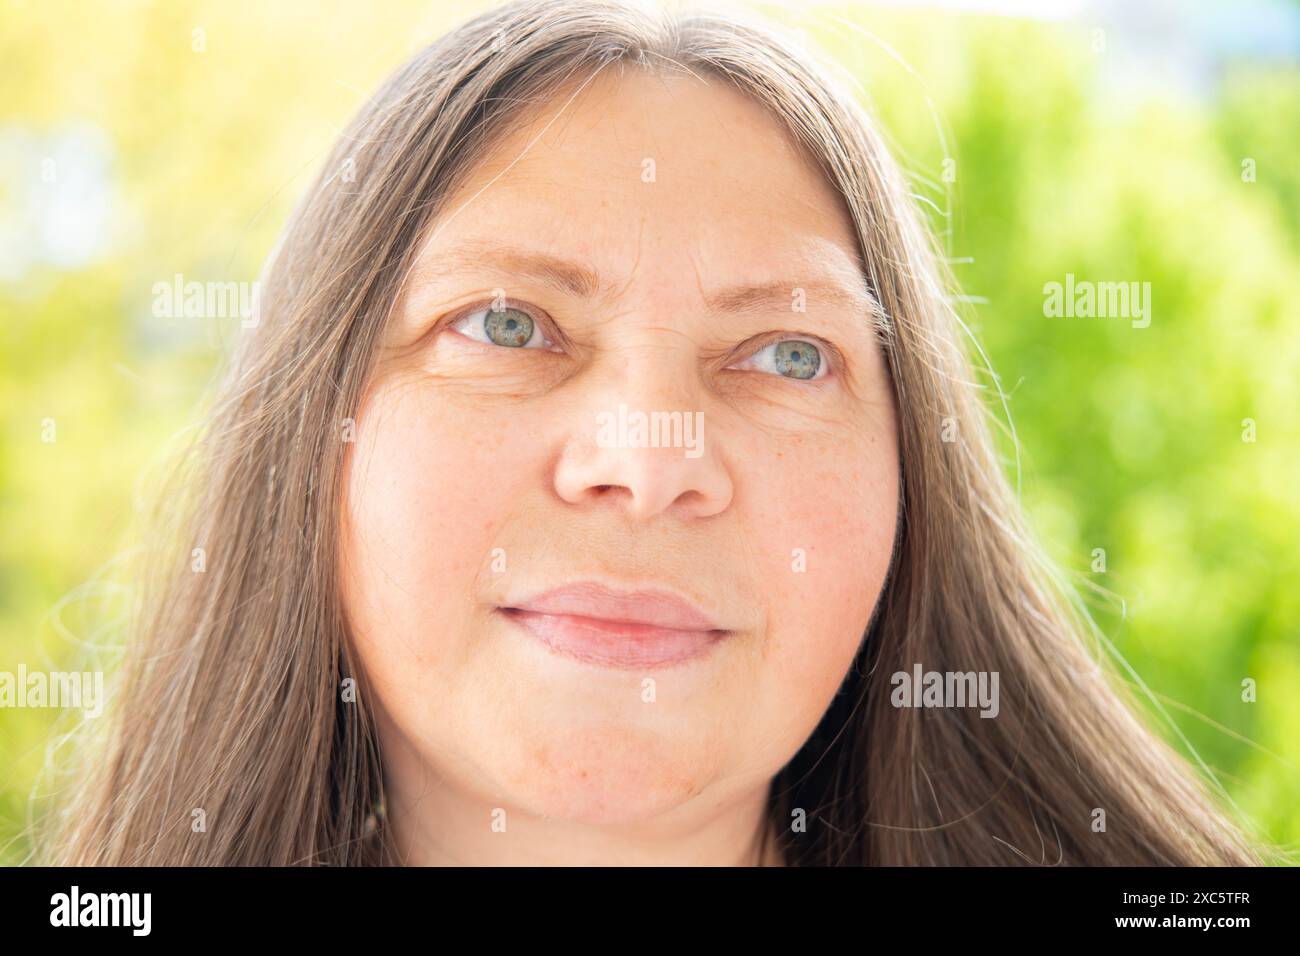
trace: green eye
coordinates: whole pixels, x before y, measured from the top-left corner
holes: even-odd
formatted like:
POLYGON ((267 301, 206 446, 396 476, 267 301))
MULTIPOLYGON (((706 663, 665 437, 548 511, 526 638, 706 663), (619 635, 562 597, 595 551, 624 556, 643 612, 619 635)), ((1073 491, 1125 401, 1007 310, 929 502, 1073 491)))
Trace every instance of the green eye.
POLYGON ((500 311, 488 310, 483 322, 483 329, 488 339, 495 344, 505 347, 516 348, 523 347, 532 339, 534 332, 534 323, 531 317, 519 310, 511 308, 506 308, 500 311))
POLYGON ((812 380, 825 377, 829 370, 829 363, 823 360, 821 348, 812 342, 796 338, 790 338, 772 343, 764 347, 747 360, 747 367, 775 373, 784 377, 800 380, 812 380))
POLYGON ((540 323, 522 309, 511 307, 497 309, 486 307, 465 314, 449 327, 473 340, 483 344, 512 349, 549 349, 553 347, 543 332, 540 323))
POLYGON ((814 344, 801 340, 787 340, 774 344, 773 364, 776 371, 789 377, 800 379, 810 379, 815 378, 822 364, 820 352, 814 344))

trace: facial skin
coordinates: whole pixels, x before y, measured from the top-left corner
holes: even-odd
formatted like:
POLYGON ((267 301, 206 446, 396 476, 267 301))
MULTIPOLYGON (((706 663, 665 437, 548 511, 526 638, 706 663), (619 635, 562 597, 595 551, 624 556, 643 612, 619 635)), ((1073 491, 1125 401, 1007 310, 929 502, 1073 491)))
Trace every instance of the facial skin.
POLYGON ((898 451, 892 393, 872 325, 851 225, 838 197, 763 109, 717 81, 628 71, 558 95, 492 148, 431 227, 396 308, 349 447, 341 579, 352 635, 366 677, 361 685, 378 715, 390 821, 410 864, 754 864, 769 783, 814 730, 855 657, 887 572, 898 506, 898 451), (697 659, 657 668, 599 666, 556 654, 496 610, 552 587, 582 579, 677 591, 732 632, 697 659), (702 454, 689 458, 680 447, 603 447, 597 440, 599 413, 616 413, 621 402, 631 410, 701 412, 704 424, 702 454), (587 263, 605 290, 590 297, 552 287, 495 246, 587 263), (480 329, 496 292, 540 319, 532 348, 486 342, 480 329), (778 340, 813 341, 825 366, 832 351, 801 331, 839 346, 845 365, 815 379, 792 377, 767 362, 778 340), (773 298, 744 300, 717 301, 720 290, 772 283, 773 298))

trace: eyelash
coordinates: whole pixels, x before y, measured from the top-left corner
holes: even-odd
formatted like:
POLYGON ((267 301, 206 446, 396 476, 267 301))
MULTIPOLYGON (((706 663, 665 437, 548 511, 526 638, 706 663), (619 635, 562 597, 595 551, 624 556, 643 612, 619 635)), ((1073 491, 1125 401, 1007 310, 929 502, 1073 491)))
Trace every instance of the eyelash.
MULTIPOLYGON (((772 376, 796 382, 819 384, 834 374, 842 374, 844 370, 844 358, 839 349, 827 340, 810 333, 785 331, 768 333, 760 337, 759 344, 745 353, 746 357, 739 361, 750 362, 767 349, 786 341, 806 341, 818 347, 821 358, 817 373, 811 378, 801 379, 772 372, 772 376)), ((554 340, 564 343, 567 339, 550 318, 532 307, 512 300, 504 300, 504 308, 524 313, 531 319, 548 344, 557 347, 518 348, 527 351, 559 351, 554 340)), ((455 331, 455 326, 492 309, 492 305, 479 305, 456 313, 442 325, 455 331)), ((458 333, 476 343, 490 349, 505 349, 508 347, 470 337, 463 332, 458 333)))

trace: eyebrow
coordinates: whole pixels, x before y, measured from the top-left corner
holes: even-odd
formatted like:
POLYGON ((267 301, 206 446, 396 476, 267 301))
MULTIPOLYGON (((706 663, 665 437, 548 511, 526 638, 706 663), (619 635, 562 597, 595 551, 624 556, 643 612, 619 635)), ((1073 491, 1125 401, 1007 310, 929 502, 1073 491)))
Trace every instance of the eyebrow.
MULTIPOLYGON (((485 267, 497 269, 538 282, 571 297, 585 299, 610 299, 615 288, 603 280, 597 271, 589 265, 536 251, 502 246, 489 242, 471 241, 461 243, 421 270, 420 278, 424 283, 451 278, 485 267)), ((879 317, 881 310, 864 279, 859 287, 828 277, 803 280, 778 280, 741 284, 704 293, 707 311, 716 314, 732 314, 792 307, 796 290, 802 290, 807 301, 827 302, 855 313, 879 317)))

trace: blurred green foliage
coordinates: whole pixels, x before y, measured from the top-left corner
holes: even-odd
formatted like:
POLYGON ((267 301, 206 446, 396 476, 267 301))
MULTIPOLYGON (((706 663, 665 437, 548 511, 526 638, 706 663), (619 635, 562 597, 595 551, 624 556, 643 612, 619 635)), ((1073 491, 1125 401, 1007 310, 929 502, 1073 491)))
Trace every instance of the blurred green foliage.
MULTIPOLYGON (((1120 58, 1085 25, 946 13, 822 7, 798 14, 768 7, 849 71, 908 173, 970 301, 961 307, 1005 388, 1020 451, 1004 441, 1007 463, 1053 556, 1086 589, 1106 589, 1091 602, 1098 621, 1176 725, 1154 718, 1184 753, 1183 735, 1265 837, 1293 849, 1300 840, 1297 758, 1300 753, 1300 555, 1294 545, 1300 526, 1300 341, 1295 304, 1300 298, 1300 81, 1295 64, 1218 61, 1210 88, 1134 88, 1120 58), (1070 273, 1083 280, 1151 282, 1152 324, 1137 330, 1125 319, 1045 317, 1043 286, 1070 273), (1257 682, 1258 702, 1242 701, 1245 678, 1257 682), (1256 441, 1243 441, 1243 419, 1255 421, 1256 441), (1105 549, 1106 571, 1093 571, 1096 548, 1105 549)), ((385 75, 411 52, 485 4, 283 5, 181 2, 131 5, 8 4, 0 18, 0 212, 0 268, 0 670, 70 667, 81 642, 98 640, 97 614, 112 588, 84 586, 127 545, 138 480, 188 423, 232 333, 220 324, 153 317, 151 286, 174 277, 252 281, 290 209, 346 120, 385 75), (42 161, 78 130, 98 130, 106 144, 108 213, 93 231, 97 252, 69 265, 28 240, 67 170, 61 161, 46 182, 42 161), (56 441, 41 440, 47 419, 55 421, 56 441)), ((23 858, 29 794, 43 764, 54 711, 0 709, 0 863, 23 858)))

